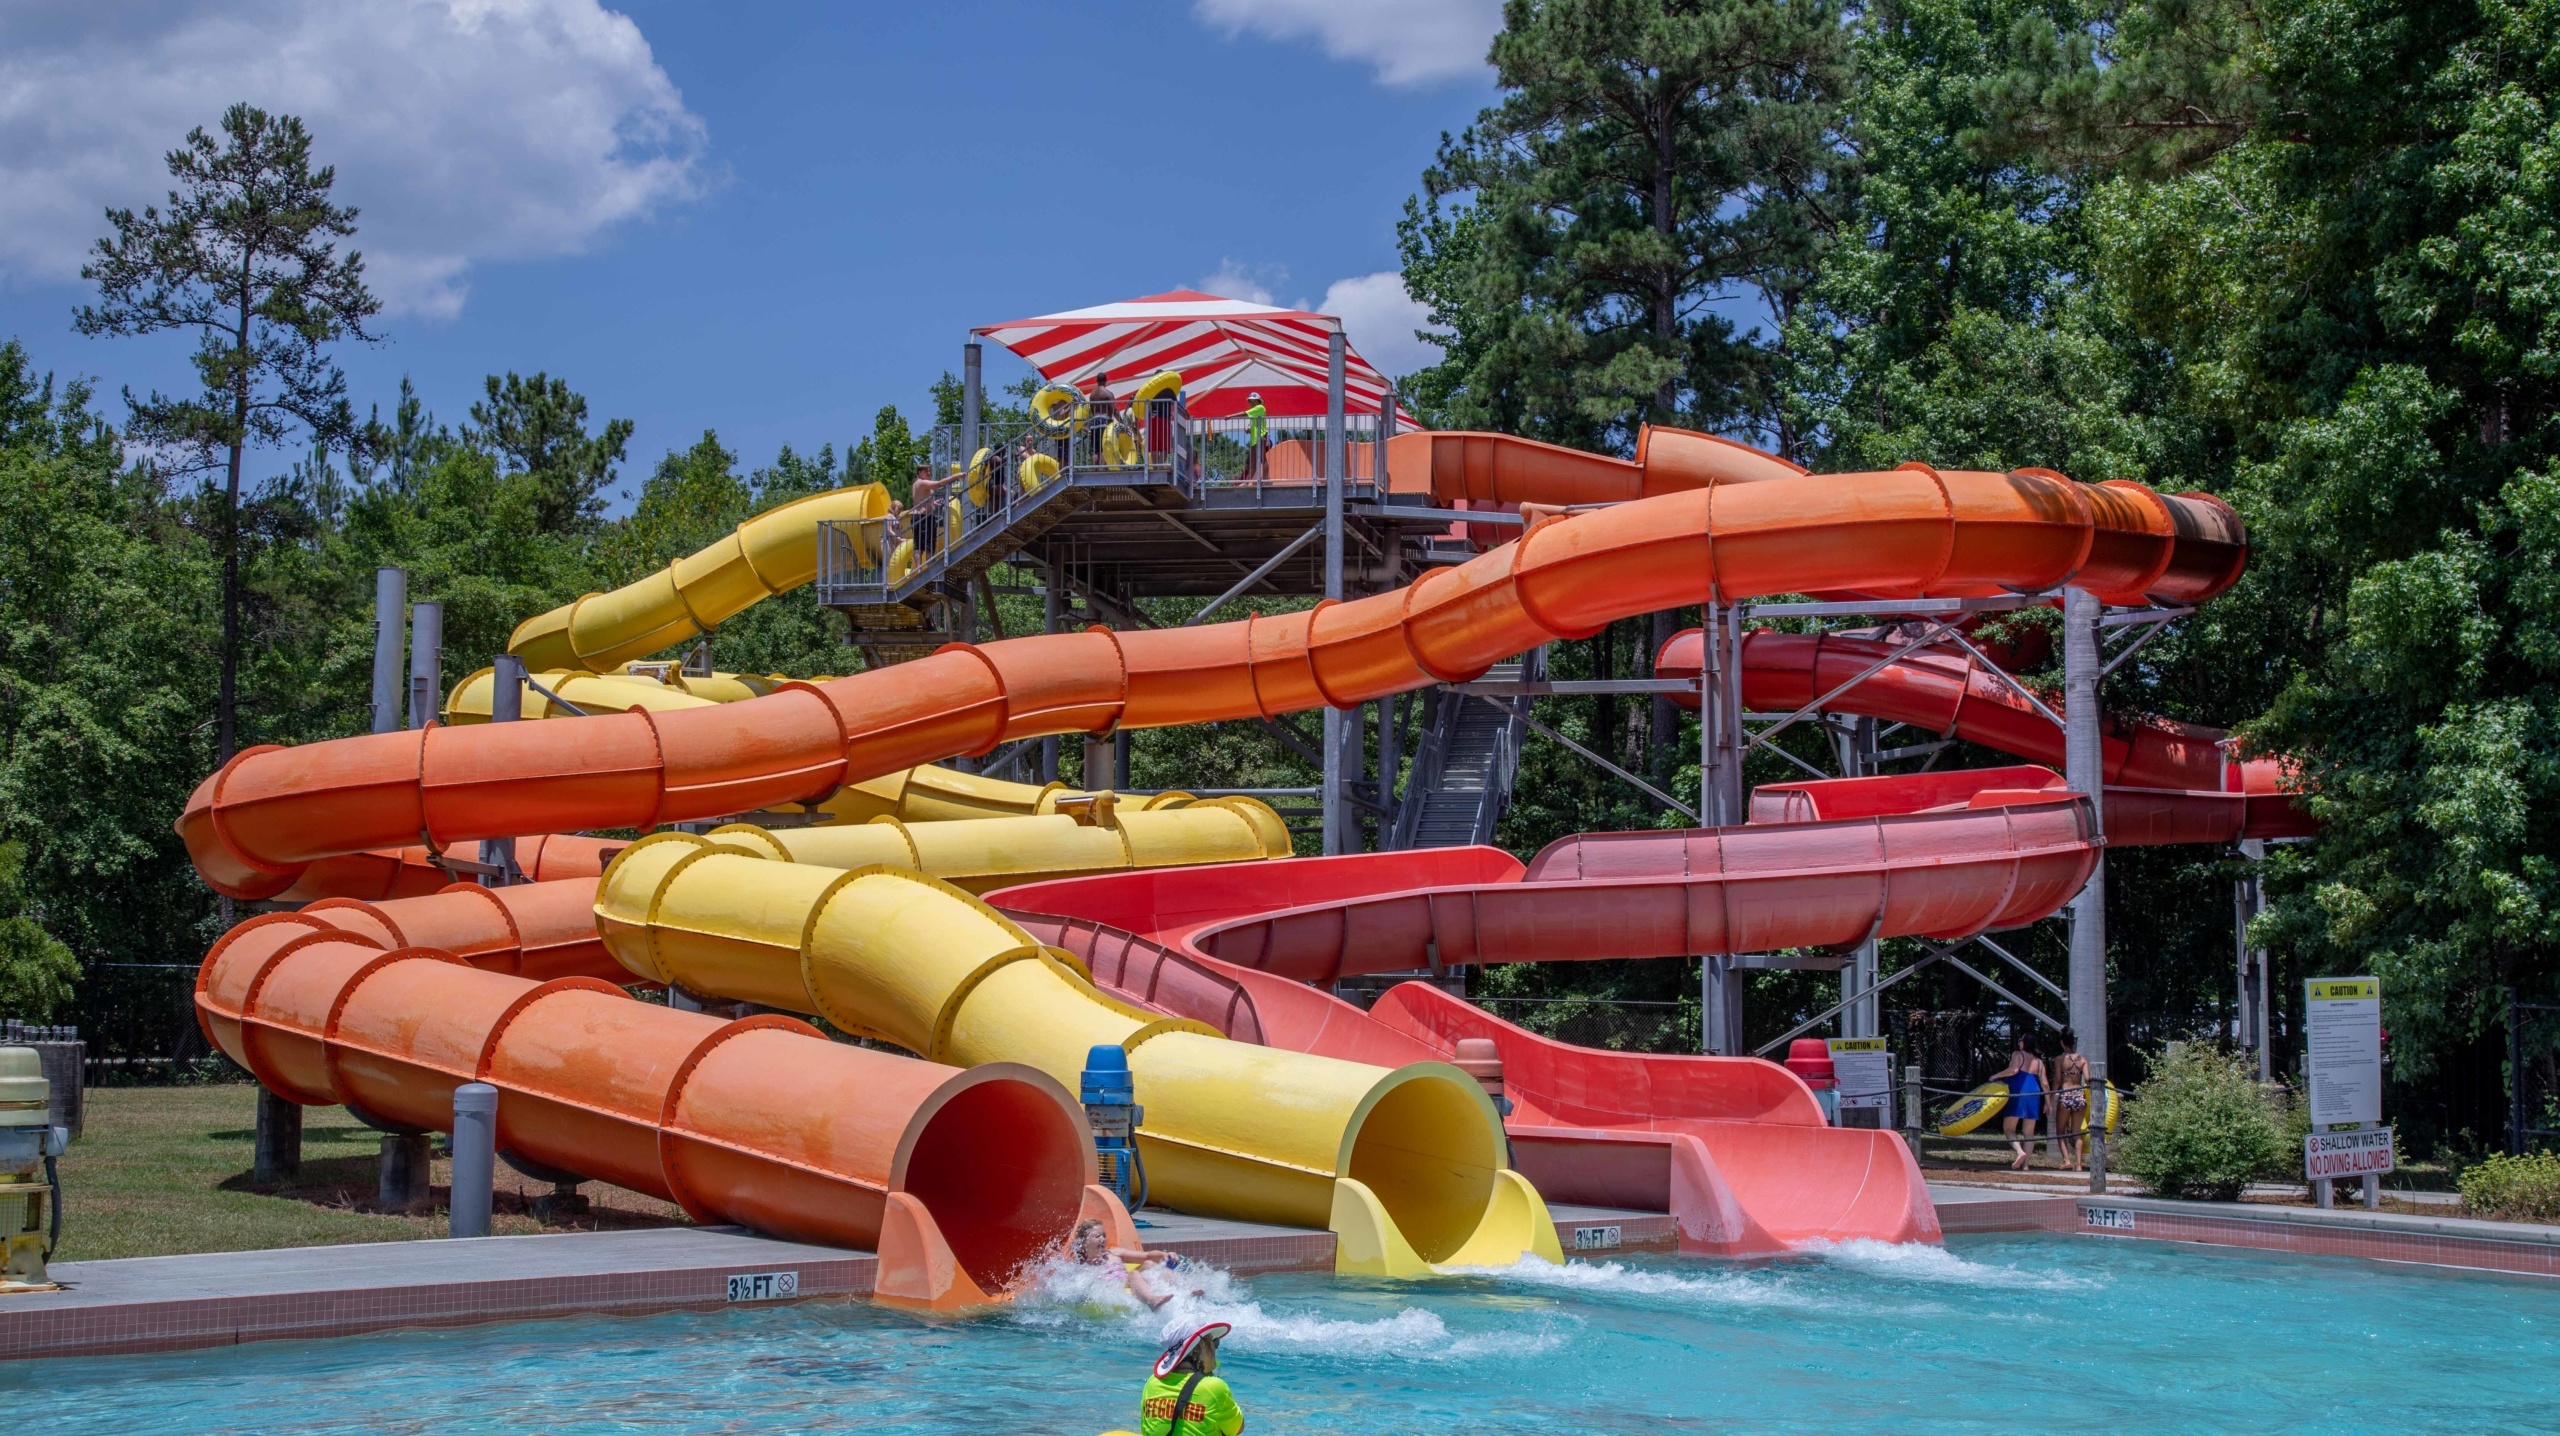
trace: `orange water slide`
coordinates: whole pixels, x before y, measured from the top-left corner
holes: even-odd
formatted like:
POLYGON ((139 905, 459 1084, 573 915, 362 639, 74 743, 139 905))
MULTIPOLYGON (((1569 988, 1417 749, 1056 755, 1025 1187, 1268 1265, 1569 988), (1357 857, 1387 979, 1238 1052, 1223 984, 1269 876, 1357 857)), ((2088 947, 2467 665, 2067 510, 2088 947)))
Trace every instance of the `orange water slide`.
POLYGON ((578 976, 539 982, 486 969, 441 948, 386 945, 379 932, 471 927, 462 894, 403 902, 258 917, 236 927, 209 954, 199 973, 195 1006, 208 1037, 274 1093, 304 1105, 345 1104, 378 1125, 450 1130, 453 1089, 473 1080, 497 1086, 500 1150, 677 1203, 699 1222, 738 1222, 775 1235, 878 1250, 882 1294, 938 1307, 984 1300, 1071 1229, 1094 1176, 1093 1146, 1081 1110, 1056 1082, 1031 1069, 996 1063, 966 1071, 836 1044, 798 1019, 767 1015, 731 1022, 637 1001, 612 984, 578 976))
MULTIPOLYGON (((1706 601, 1815 589, 1930 594, 2083 586, 2114 602, 2194 603, 2223 591, 2245 563, 2245 537, 2229 508, 2206 496, 2168 497, 2133 484, 2085 485, 2047 474, 1913 469, 1865 475, 1791 475, 1677 490, 1537 524, 1516 541, 1387 593, 1290 614, 1187 628, 1049 635, 946 648, 923 660, 709 709, 391 733, 244 752, 197 789, 178 824, 200 873, 221 892, 257 898, 288 890, 315 861, 369 850, 562 830, 655 826, 822 798, 849 782, 1027 736, 1195 723, 1349 704, 1480 673, 1495 661, 1545 642, 1589 634, 1613 619, 1706 601)), ((1471 436, 1503 466, 1533 474, 1589 458, 1494 436, 1471 436)), ((1647 436, 1643 477, 1671 476, 1678 443, 1666 429, 1647 436)))

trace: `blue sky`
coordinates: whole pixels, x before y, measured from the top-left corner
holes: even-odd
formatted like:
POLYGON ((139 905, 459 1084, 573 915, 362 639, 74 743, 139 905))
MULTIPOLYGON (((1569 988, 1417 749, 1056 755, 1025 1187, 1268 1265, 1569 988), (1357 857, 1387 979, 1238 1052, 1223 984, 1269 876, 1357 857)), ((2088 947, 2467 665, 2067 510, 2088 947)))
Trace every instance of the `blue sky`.
POLYGON ((547 369, 589 395, 599 413, 638 421, 627 479, 711 427, 749 463, 859 436, 884 402, 916 410, 973 325, 1184 286, 1338 309, 1361 347, 1391 370, 1426 361, 1393 271, 1395 218, 1439 140, 1493 98, 1482 50, 1495 21, 1491 0, 1260 0, 1089 6, 733 4, 576 0, 115 0, 75 14, 0 18, 0 98, 0 187, 17 217, 0 220, 0 335, 21 338, 43 366, 138 387, 186 384, 182 341, 85 340, 70 332, 80 248, 103 229, 102 206, 155 202, 167 186, 157 156, 234 96, 303 114, 365 217, 359 238, 389 302, 382 345, 341 351, 359 407, 389 401, 406 373, 441 418, 457 421, 489 371, 547 369))

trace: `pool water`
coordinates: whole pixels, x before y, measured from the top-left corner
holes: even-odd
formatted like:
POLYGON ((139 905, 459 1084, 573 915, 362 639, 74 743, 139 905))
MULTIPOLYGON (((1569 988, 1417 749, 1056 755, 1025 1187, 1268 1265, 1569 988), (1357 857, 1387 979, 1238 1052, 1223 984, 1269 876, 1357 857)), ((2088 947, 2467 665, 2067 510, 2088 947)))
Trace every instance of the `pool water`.
POLYGON ((1660 1257, 1515 1268, 1412 1286, 1285 1274, 1238 1281, 1211 1270, 1191 1274, 1201 1292, 1154 1314, 1079 1273, 1051 1273, 1027 1301, 1000 1315, 934 1322, 851 1302, 497 1326, 163 1356, 13 1364, 0 1370, 0 1398, 18 1429, 66 1433, 712 1433, 1091 1433, 1133 1424, 1137 1387, 1163 1335, 1211 1319, 1235 1323, 1223 1364, 1256 1433, 1591 1432, 2030 1432, 2063 1429, 2159 1432, 2522 1432, 2560 1429, 2560 1283, 2123 1241, 2019 1235, 1955 1239, 1944 1249, 1852 1244, 1770 1266, 1737 1267, 1660 1257))

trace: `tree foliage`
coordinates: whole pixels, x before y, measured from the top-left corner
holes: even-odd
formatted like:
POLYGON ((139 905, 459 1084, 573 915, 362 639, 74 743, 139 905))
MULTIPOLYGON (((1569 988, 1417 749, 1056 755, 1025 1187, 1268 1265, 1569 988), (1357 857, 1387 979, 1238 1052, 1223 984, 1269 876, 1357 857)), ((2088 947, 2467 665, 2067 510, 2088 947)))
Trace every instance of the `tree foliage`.
POLYGON ((1423 386, 1447 422, 1625 449, 1645 421, 1715 429, 1778 425, 1768 350, 1735 323, 1731 300, 1757 295, 1779 325, 1797 304, 1816 255, 1844 217, 1847 167, 1835 135, 1851 72, 1838 7, 1819 0, 1511 0, 1490 57, 1505 95, 1461 135, 1445 140, 1402 235, 1416 290, 1457 340, 1440 374, 1423 386))

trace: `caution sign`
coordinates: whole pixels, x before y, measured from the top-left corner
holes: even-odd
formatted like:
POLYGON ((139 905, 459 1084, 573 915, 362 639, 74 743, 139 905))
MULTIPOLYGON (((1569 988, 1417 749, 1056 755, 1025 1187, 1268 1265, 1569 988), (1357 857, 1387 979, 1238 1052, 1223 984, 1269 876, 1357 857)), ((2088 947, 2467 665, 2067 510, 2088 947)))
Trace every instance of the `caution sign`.
POLYGON ((2380 984, 2374 977, 2312 979, 2305 983, 2310 1106, 2309 1120, 2314 1127, 2379 1123, 2382 1093, 2380 984))
POLYGON ((2309 1134, 2305 1140, 2305 1170, 2308 1180, 2351 1178, 2385 1174, 2395 1170, 2393 1131, 2388 1127, 2358 1131, 2309 1134))

